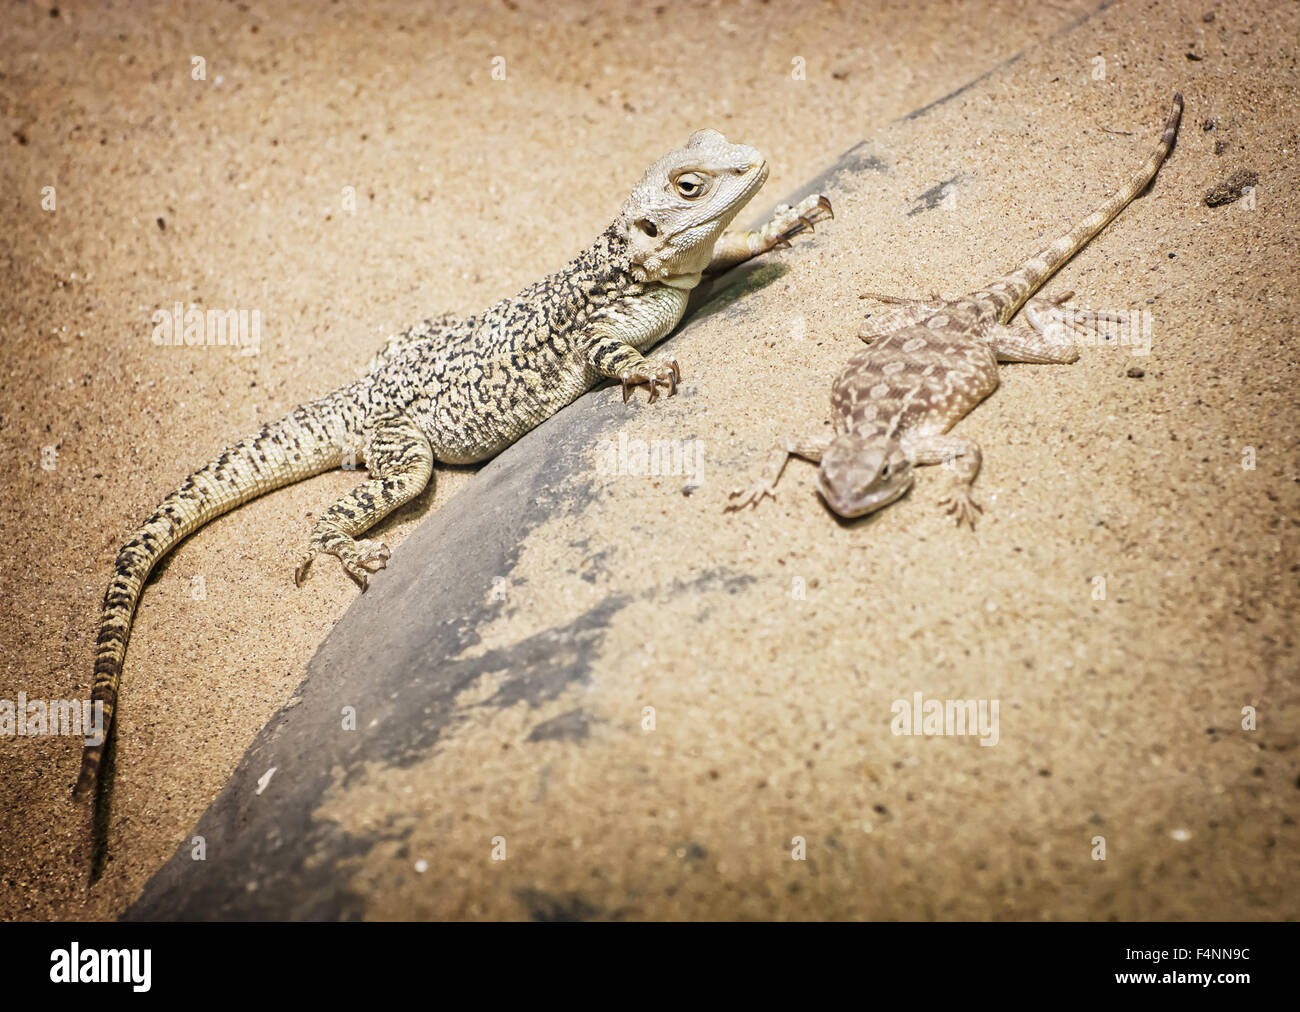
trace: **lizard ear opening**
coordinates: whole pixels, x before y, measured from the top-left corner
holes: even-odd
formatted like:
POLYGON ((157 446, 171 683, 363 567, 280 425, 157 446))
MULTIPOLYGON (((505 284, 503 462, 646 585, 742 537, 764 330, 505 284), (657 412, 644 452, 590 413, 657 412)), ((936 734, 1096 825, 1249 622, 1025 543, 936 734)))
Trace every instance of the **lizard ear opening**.
POLYGON ((647 236, 653 238, 657 237, 659 233, 658 227, 653 221, 648 218, 641 218, 634 223, 637 228, 647 236))

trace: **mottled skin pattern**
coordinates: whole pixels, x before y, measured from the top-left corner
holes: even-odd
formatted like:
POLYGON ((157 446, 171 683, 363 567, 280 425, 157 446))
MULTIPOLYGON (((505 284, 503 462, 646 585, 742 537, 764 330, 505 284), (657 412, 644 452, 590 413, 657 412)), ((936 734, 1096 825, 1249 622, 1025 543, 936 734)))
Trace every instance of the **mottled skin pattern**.
MULTIPOLYGON (((294 579, 300 584, 317 555, 334 554, 362 588, 390 556, 386 545, 357 537, 429 485, 435 462, 466 464, 487 460, 605 377, 621 380, 625 402, 635 386, 646 386, 652 402, 661 388, 674 394, 681 374, 675 361, 649 361, 641 353, 671 332, 683 314, 690 292, 702 279, 781 245, 832 213, 825 197, 812 197, 793 208, 782 206, 761 230, 724 231, 767 179, 767 162, 751 147, 729 143, 717 131, 703 130, 649 168, 611 225, 588 247, 558 271, 469 319, 431 318, 390 339, 359 380, 295 410, 233 446, 184 481, 121 548, 105 595, 91 701, 103 704, 105 739, 112 722, 123 661, 141 588, 155 564, 182 539, 212 519, 266 492, 360 458, 370 477, 322 514, 294 579)), ((90 827, 85 837, 93 859, 93 826, 104 746, 86 746, 73 797, 85 804, 90 827)))
POLYGON ((1183 106, 1181 95, 1175 95, 1171 114, 1157 148, 1127 184, 1080 223, 1013 272, 962 298, 901 299, 876 295, 863 296, 896 305, 863 338, 870 346, 856 354, 834 381, 831 394, 832 431, 788 439, 774 449, 760 478, 751 488, 733 491, 728 511, 755 505, 772 495, 789 456, 798 455, 818 463, 818 488, 826 504, 841 517, 854 518, 877 510, 899 498, 912 486, 914 466, 943 463, 951 467, 955 483, 942 503, 958 523, 973 526, 979 509, 970 492, 981 463, 981 448, 971 440, 948 431, 998 386, 998 362, 1069 363, 1078 359, 1078 348, 1062 339, 1083 332, 1089 326, 1061 308, 1072 292, 1051 299, 1030 297, 1150 183, 1174 141, 1183 106))

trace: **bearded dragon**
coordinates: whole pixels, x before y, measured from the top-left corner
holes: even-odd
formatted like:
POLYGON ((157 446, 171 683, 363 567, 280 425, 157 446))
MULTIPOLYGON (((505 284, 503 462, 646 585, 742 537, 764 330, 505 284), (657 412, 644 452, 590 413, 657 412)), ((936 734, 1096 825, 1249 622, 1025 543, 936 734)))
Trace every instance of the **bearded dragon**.
POLYGON ((953 468, 953 489, 940 503, 957 522, 974 528, 976 513, 982 511, 970 492, 981 463, 981 448, 971 439, 949 434, 949 430, 999 385, 998 362, 1071 363, 1078 359, 1078 347, 1068 342, 1108 314, 1083 314, 1065 307, 1073 292, 1051 298, 1033 297, 1039 288, 1149 185, 1174 142, 1184 102, 1177 93, 1159 144, 1128 183, 1064 235, 1040 251, 1018 269, 959 299, 908 299, 869 294, 862 296, 895 305, 862 337, 870 346, 854 355, 833 382, 831 393, 832 430, 784 440, 773 449, 761 477, 749 488, 732 491, 726 510, 735 511, 775 496, 775 487, 790 456, 800 456, 818 464, 817 488, 828 507, 843 518, 861 517, 894 502, 912 487, 915 466, 944 463, 953 468))
POLYGON ((99 744, 85 746, 73 797, 86 811, 86 845, 93 859, 95 818, 105 740, 112 723, 133 618, 147 577, 159 560, 193 531, 256 496, 340 466, 357 449, 370 476, 318 518, 294 580, 301 585, 313 558, 334 554, 364 592, 371 573, 384 567, 391 554, 387 545, 358 537, 431 483, 435 463, 474 464, 492 457, 606 377, 621 382, 624 402, 638 385, 648 388, 649 401, 675 392, 681 376, 677 361, 642 355, 677 326, 692 291, 705 275, 713 275, 781 245, 833 213, 826 197, 813 196, 793 207, 781 206, 759 230, 726 230, 767 179, 768 163, 754 147, 730 143, 720 132, 705 129, 650 166, 607 229, 561 269, 472 317, 428 319, 389 339, 360 378, 298 408, 230 447, 186 479, 129 538, 118 553, 101 612, 91 703, 102 704, 104 733, 99 744))

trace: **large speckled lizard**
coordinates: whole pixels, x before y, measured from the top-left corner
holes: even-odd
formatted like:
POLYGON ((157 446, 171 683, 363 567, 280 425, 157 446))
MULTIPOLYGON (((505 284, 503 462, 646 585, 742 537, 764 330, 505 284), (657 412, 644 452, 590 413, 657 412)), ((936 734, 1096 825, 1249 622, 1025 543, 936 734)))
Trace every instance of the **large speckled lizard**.
POLYGON ((818 462, 817 487, 829 508, 844 518, 860 517, 894 502, 912 486, 915 465, 950 464, 955 480, 951 493, 939 504, 961 524, 973 525, 980 509, 970 491, 981 462, 981 450, 973 440, 949 434, 949 430, 999 385, 998 362, 1071 363, 1079 357, 1078 347, 1070 341, 1093 327, 1106 314, 1085 314, 1064 308, 1072 292, 1052 298, 1033 298, 1035 292, 1149 185, 1173 144, 1184 102, 1177 94, 1159 144, 1139 170, 1122 188, 1065 234, 1009 274, 964 297, 948 300, 936 295, 921 299, 863 295, 895 306, 861 336, 870 345, 853 356, 833 382, 831 394, 832 428, 814 435, 789 438, 775 447, 760 478, 749 488, 732 491, 726 510, 738 510, 772 496, 790 455, 818 462), (1012 322, 1023 305, 1024 316, 1012 322))
POLYGON ((773 249, 832 213, 828 199, 817 196, 778 209, 759 230, 726 230, 767 179, 767 162, 754 147, 730 143, 716 130, 702 130, 649 168, 607 230, 561 269, 467 320, 429 319, 388 340, 361 378, 304 405, 235 444, 186 479, 130 537, 118 554, 103 604, 91 700, 104 708, 102 743, 85 747, 73 798, 85 806, 87 870, 95 854, 94 835, 101 766, 132 624, 145 581, 158 560, 197 528, 263 493, 340 466, 356 447, 370 477, 319 517, 294 580, 300 585, 313 558, 333 554, 364 591, 371 572, 383 568, 391 553, 384 544, 358 537, 429 485, 435 463, 472 464, 492 457, 604 378, 621 381, 625 403, 634 387, 647 386, 650 399, 675 392, 681 374, 675 360, 647 360, 642 353, 672 331, 684 313, 690 291, 703 279, 773 249))

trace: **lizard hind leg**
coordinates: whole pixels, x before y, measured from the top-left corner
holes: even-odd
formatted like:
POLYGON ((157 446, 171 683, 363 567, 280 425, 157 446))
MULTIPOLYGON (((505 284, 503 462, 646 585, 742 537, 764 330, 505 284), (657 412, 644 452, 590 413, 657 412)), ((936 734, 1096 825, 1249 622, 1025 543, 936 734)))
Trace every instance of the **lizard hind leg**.
POLYGON ((1093 345, 1122 340, 1135 342, 1142 329, 1140 316, 1136 313, 1083 310, 1067 305, 1073 292, 1051 297, 1035 297, 1026 302, 1019 316, 1008 325, 995 324, 987 334, 987 340, 1000 361, 1045 364, 1069 364, 1079 359, 1079 345, 1093 345))
POLYGON ((388 546, 381 542, 355 538, 426 488, 432 476, 434 454, 428 439, 407 415, 393 414, 379 418, 368 437, 364 454, 370 479, 355 488, 322 515, 314 527, 307 554, 295 570, 294 583, 300 586, 312 561, 320 554, 332 554, 339 558, 345 571, 365 590, 371 573, 383 568, 391 554, 388 546))
POLYGON ((984 336, 1000 362, 1015 362, 1039 364, 1070 364, 1079 358, 1078 344, 1085 339, 1088 328, 1081 315, 1064 304, 1072 293, 1061 296, 1031 298, 1024 306, 1019 316, 1008 324, 994 323, 989 325, 984 336))
POLYGON ((882 313, 872 315, 867 319, 869 329, 858 334, 858 338, 868 343, 904 328, 918 324, 942 309, 946 302, 937 292, 923 298, 911 298, 871 292, 860 294, 859 299, 868 299, 895 307, 882 313))

